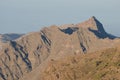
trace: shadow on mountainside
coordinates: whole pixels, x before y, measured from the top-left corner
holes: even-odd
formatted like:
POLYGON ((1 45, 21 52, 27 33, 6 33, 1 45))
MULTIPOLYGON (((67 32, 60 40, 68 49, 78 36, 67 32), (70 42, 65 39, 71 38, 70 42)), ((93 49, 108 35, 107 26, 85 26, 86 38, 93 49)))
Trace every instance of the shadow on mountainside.
POLYGON ((105 38, 114 39, 119 37, 112 35, 108 33, 103 33, 98 30, 94 30, 90 28, 89 27, 89 31, 93 32, 98 38, 103 39, 105 38))
MULTIPOLYGON (((11 41, 11 44, 15 51, 18 52, 21 58, 25 63, 28 69, 28 71, 31 71, 32 70, 32 66, 31 62, 28 57, 29 55, 25 50, 24 52, 24 47, 23 47, 15 42, 16 41, 11 41)), ((17 58, 18 58, 18 57, 17 56, 17 58)))
POLYGON ((102 24, 94 17, 95 22, 96 24, 97 30, 96 30, 89 28, 87 29, 90 31, 94 33, 98 38, 102 38, 102 39, 106 38, 113 39, 118 38, 118 37, 110 34, 105 31, 102 24))
POLYGON ((70 34, 68 35, 74 34, 72 33, 78 30, 78 28, 76 27, 72 28, 74 27, 69 27, 65 29, 61 29, 59 30, 65 33, 66 34, 70 34))

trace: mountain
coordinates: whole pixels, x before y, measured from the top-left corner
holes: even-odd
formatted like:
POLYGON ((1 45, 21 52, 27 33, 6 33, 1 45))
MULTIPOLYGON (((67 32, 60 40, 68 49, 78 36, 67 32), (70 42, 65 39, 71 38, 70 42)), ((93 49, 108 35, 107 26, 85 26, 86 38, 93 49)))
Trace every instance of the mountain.
MULTIPOLYGON (((114 64, 114 62, 110 62, 114 57, 118 57, 120 55, 119 52, 120 39, 112 35, 110 35, 104 30, 103 26, 95 17, 91 17, 91 18, 81 23, 75 24, 62 25, 60 26, 53 25, 49 27, 46 27, 41 30, 37 32, 32 32, 24 35, 16 39, 11 40, 0 44, 0 79, 3 80, 59 80, 78 80, 82 79, 83 80, 87 80, 87 78, 91 78, 88 80, 96 80, 93 75, 98 73, 99 76, 99 72, 95 72, 98 70, 102 73, 101 69, 104 70, 108 69, 101 66, 97 68, 96 69, 97 65, 106 63, 110 64, 114 64), (112 59, 110 58, 109 60, 109 56, 112 56, 112 59), (109 52, 113 52, 111 53, 109 55, 109 52), (88 68, 90 70, 85 70, 88 68), (116 56, 114 53, 115 50, 116 56), (91 64, 95 63, 92 66, 91 64), (108 58, 108 62, 107 60, 106 58, 108 58), (80 77, 83 76, 83 78, 80 77), (93 59, 92 61, 90 60, 93 59), (82 65, 84 66, 79 66, 82 65)), ((117 75, 118 74, 120 73, 119 68, 119 58, 116 58, 116 64, 115 68, 118 73, 115 72, 116 74, 116 79, 120 78, 117 75)), ((108 65, 109 69, 111 68, 111 65, 108 65)), ((104 80, 104 78, 100 76, 100 80, 103 78, 104 80)), ((107 76, 113 75, 112 73, 107 76)), ((106 78, 108 77, 103 76, 106 78)))
POLYGON ((14 40, 22 36, 24 34, 19 34, 11 33, 9 34, 1 34, 0 37, 0 41, 3 42, 8 42, 6 41, 14 40))

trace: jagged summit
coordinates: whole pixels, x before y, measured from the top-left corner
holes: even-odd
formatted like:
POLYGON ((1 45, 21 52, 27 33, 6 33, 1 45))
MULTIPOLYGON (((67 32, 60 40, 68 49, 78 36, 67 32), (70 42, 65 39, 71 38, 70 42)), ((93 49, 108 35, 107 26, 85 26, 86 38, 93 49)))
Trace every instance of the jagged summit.
POLYGON ((96 30, 100 29, 97 27, 100 26, 98 27, 103 27, 103 26, 100 21, 97 20, 95 16, 93 16, 87 20, 82 22, 82 23, 77 24, 77 26, 86 28, 90 28, 96 30))
POLYGON ((97 20, 95 16, 90 17, 88 20, 91 21, 96 22, 96 20, 97 20))
POLYGON ((90 18, 97 19, 95 18, 97 17, 93 16, 90 18))
POLYGON ((94 16, 92 16, 92 17, 85 21, 81 23, 75 24, 70 24, 62 25, 59 27, 61 31, 65 32, 66 34, 66 32, 69 33, 74 33, 72 32, 77 31, 76 28, 81 28, 87 29, 91 32, 95 34, 98 38, 108 38, 112 39, 116 38, 116 36, 111 35, 105 31, 105 30, 101 22, 94 16), (72 29, 74 29, 75 27, 75 30, 72 29))
POLYGON ((98 31, 102 33, 106 33, 101 22, 98 20, 97 20, 95 16, 93 16, 88 20, 90 21, 95 25, 98 31))
POLYGON ((61 29, 64 29, 70 27, 82 27, 86 28, 90 27, 97 30, 96 26, 98 21, 100 23, 96 18, 97 17, 93 16, 91 17, 87 20, 86 20, 81 23, 81 22, 77 24, 65 24, 60 26, 61 29))
POLYGON ((98 36, 99 37, 100 37, 104 38, 109 37, 105 30, 104 29, 103 25, 102 24, 99 20, 95 19, 97 18, 93 16, 87 21, 90 23, 91 23, 91 25, 88 29, 98 36))
POLYGON ((105 30, 102 23, 94 16, 92 16, 92 17, 85 21, 76 25, 79 27, 90 29, 88 30, 92 32, 98 37, 101 38, 107 38, 107 37, 111 39, 113 39, 117 37, 113 35, 111 35, 105 31, 105 30))
POLYGON ((96 20, 98 19, 94 16, 90 17, 89 20, 97 21, 96 20))

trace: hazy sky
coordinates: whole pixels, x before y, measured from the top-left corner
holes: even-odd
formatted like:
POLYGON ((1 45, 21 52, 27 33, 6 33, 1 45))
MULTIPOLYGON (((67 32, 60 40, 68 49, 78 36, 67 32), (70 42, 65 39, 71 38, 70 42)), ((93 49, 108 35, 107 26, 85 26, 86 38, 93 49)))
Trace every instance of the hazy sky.
POLYGON ((63 24, 74 23, 78 23, 83 21, 91 17, 92 16, 96 16, 97 19, 101 21, 104 25, 105 30, 112 34, 119 35, 120 37, 120 0, 0 0, 0 33, 24 33, 33 31, 37 31, 41 29, 41 27, 48 26, 55 24, 58 25, 63 24))

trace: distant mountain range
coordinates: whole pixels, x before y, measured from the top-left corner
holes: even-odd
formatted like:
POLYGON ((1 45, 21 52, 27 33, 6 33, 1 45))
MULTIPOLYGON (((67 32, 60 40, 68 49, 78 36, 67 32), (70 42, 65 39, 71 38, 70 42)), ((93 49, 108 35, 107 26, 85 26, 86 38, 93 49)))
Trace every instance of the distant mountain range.
POLYGON ((7 34, 0 34, 0 39, 2 42, 6 42, 9 41, 14 40, 22 36, 24 34, 20 34, 11 33, 7 34))
POLYGON ((120 46, 119 48, 120 42, 120 38, 117 37, 113 35, 111 35, 105 31, 103 26, 94 16, 89 19, 81 23, 75 24, 70 24, 58 26, 54 25, 42 29, 38 32, 33 32, 26 34, 7 34, 1 35, 0 40, 1 38, 0 49, 0 80, 111 80, 119 80, 120 78, 119 76, 120 72, 120 46))

